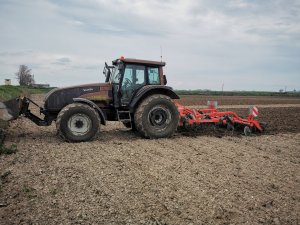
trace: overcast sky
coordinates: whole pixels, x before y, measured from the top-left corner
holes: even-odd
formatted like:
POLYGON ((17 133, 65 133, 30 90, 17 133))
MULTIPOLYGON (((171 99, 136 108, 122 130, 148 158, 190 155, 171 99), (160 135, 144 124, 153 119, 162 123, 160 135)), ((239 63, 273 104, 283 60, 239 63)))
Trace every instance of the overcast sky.
POLYGON ((220 90, 223 82, 225 90, 260 90, 277 91, 286 86, 288 90, 300 89, 300 1, 294 0, 156 0, 147 1, 138 0, 0 0, 0 83, 6 78, 11 78, 16 85, 15 74, 20 64, 25 64, 31 68, 37 83, 48 83, 54 86, 61 86, 104 81, 102 71, 105 61, 109 63, 122 55, 129 58, 139 58, 153 60, 160 60, 160 46, 162 46, 163 60, 167 62, 165 69, 169 84, 177 89, 207 89, 220 90))

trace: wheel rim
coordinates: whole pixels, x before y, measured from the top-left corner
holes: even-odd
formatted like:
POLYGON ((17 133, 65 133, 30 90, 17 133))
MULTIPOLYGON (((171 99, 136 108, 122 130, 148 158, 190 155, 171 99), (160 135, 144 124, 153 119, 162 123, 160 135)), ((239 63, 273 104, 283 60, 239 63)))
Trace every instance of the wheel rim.
POLYGON ((170 123, 171 119, 171 114, 169 110, 169 109, 158 106, 150 110, 149 114, 148 115, 148 119, 151 125, 159 128, 167 126, 170 123))
POLYGON ((91 121, 89 117, 87 115, 83 114, 74 114, 68 121, 68 127, 71 132, 75 135, 78 136, 82 136, 88 133, 91 127, 91 121))

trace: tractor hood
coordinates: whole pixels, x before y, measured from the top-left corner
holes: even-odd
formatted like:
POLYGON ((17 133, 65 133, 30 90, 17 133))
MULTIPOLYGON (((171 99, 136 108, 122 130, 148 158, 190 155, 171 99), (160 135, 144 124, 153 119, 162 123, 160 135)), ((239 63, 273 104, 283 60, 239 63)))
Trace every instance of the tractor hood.
POLYGON ((49 111, 59 111, 65 106, 71 103, 72 103, 74 98, 83 98, 88 99, 92 101, 98 101, 110 99, 112 94, 112 87, 110 83, 94 83, 92 84, 87 84, 60 88, 56 88, 47 93, 44 99, 44 107, 49 111))

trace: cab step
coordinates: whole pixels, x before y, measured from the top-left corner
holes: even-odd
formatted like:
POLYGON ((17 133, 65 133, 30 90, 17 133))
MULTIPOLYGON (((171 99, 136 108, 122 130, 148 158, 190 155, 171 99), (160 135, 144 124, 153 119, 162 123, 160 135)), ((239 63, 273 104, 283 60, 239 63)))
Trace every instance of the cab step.
POLYGON ((131 122, 132 120, 131 116, 130 111, 121 111, 117 110, 118 121, 125 122, 131 122))

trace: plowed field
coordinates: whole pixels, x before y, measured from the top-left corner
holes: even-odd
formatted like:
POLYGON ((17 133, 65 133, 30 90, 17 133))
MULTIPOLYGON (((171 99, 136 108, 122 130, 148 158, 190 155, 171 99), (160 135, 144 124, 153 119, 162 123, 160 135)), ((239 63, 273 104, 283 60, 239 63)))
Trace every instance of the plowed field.
MULTIPOLYGON (((48 127, 38 127, 24 117, 12 122, 6 137, 6 145, 17 144, 18 152, 12 155, 0 155, 0 224, 174 224, 300 224, 300 126, 300 103, 299 99, 275 99, 269 98, 256 100, 243 97, 232 97, 225 103, 224 98, 218 99, 220 105, 226 105, 220 110, 233 110, 242 115, 247 115, 246 105, 266 105, 259 108, 259 119, 270 124, 265 134, 247 137, 224 131, 223 135, 200 134, 188 136, 180 132, 170 139, 149 140, 143 139, 135 133, 126 129, 118 122, 109 123, 106 127, 102 126, 99 134, 93 141, 85 143, 65 143, 56 134, 55 125, 48 127), (286 108, 281 104, 291 104, 286 108), (281 107, 272 107, 276 104, 281 107)), ((206 105, 206 100, 191 100, 192 96, 189 100, 181 100, 187 105, 206 105)), ((33 97, 41 103, 42 95, 33 97)))
POLYGON ((181 98, 179 102, 185 105, 206 105, 208 100, 209 101, 218 101, 220 105, 257 105, 284 104, 300 104, 300 98, 298 97, 283 97, 261 96, 211 96, 191 95, 187 95, 185 96, 181 96, 181 98))

